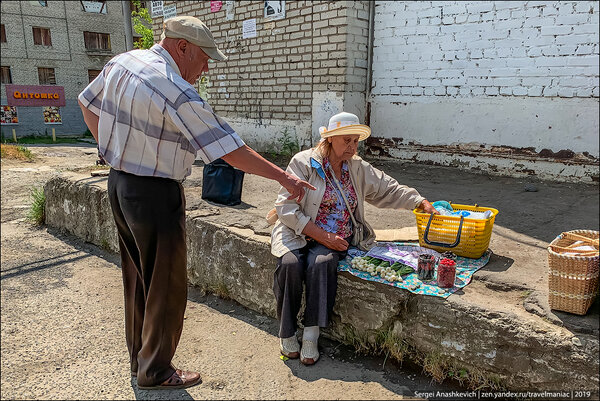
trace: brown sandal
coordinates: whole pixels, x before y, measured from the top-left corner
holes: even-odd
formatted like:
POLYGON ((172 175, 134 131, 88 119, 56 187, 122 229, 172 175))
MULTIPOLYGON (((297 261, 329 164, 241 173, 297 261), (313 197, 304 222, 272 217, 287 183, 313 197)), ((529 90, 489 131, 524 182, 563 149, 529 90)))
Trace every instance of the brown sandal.
POLYGON ((141 389, 145 389, 149 390, 158 389, 163 389, 167 390, 176 389, 180 389, 190 387, 202 383, 201 377, 199 373, 190 371, 183 371, 177 368, 173 375, 159 385, 151 386, 143 386, 137 385, 141 389))

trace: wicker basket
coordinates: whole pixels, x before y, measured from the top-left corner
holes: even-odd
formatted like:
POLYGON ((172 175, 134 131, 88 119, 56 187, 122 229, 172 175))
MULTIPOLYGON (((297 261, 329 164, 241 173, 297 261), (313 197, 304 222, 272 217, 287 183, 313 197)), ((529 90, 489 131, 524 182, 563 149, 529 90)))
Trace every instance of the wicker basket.
POLYGON ((549 279, 549 302, 551 309, 558 310, 580 315, 585 315, 598 293, 599 260, 598 251, 580 252, 576 254, 564 254, 568 252, 575 252, 571 247, 578 244, 592 246, 597 250, 598 244, 599 232, 588 230, 575 230, 564 232, 548 245, 549 279))

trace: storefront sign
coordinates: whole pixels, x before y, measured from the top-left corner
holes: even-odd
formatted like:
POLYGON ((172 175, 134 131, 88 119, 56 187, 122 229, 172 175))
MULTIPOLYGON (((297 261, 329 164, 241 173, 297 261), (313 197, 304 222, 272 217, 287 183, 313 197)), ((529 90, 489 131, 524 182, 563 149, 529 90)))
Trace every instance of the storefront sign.
POLYGON ((66 104, 65 100, 64 87, 51 85, 18 85, 6 84, 7 104, 10 106, 65 106, 66 104))

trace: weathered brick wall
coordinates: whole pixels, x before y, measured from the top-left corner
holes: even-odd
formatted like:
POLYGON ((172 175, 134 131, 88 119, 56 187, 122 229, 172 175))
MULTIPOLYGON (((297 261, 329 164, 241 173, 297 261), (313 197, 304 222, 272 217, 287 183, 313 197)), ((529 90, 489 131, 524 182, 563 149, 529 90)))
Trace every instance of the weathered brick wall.
POLYGON ((435 1, 376 1, 373 72, 371 104, 371 126, 374 134, 368 143, 373 153, 437 164, 479 169, 498 174, 536 175, 544 178, 598 181, 599 24, 599 4, 591 1, 469 1, 465 2, 435 1))
MULTIPOLYGON (((366 39, 356 38, 364 33, 368 19, 365 14, 367 2, 325 1, 286 1, 285 19, 271 21, 264 17, 264 1, 235 1, 234 18, 227 21, 225 6, 218 12, 210 12, 210 2, 184 1, 165 1, 165 7, 176 3, 177 15, 192 15, 198 17, 209 26, 219 46, 229 58, 226 62, 218 62, 210 64, 208 95, 211 106, 235 128, 249 144, 262 150, 277 149, 286 135, 303 147, 310 146, 318 141, 318 126, 325 124, 332 113, 342 110, 347 93, 352 93, 355 104, 360 104, 360 110, 364 110, 365 98, 366 63, 353 64, 366 51, 366 39), (242 39, 242 21, 256 17, 257 34, 255 38, 242 39), (349 56, 353 63, 349 66, 349 56)), ((162 17, 156 17, 153 25, 156 42, 162 31, 162 17)))
POLYGON ((374 95, 440 96, 463 97, 481 96, 578 97, 586 98, 599 96, 598 70, 599 61, 598 28, 599 2, 585 1, 557 2, 553 1, 439 2, 390 2, 382 1, 377 3, 374 60, 376 64, 374 95))
MULTIPOLYGON (((5 26, 7 41, 1 45, 2 66, 11 66, 12 84, 29 85, 39 85, 38 67, 55 68, 56 84, 65 88, 66 106, 61 107, 63 125, 50 125, 44 124, 41 107, 18 107, 19 125, 8 125, 3 128, 5 135, 12 135, 12 128, 15 128, 17 135, 27 135, 37 133, 45 134, 55 128, 57 134, 82 134, 86 129, 76 98, 89 82, 88 69, 101 70, 107 61, 113 56, 126 50, 123 22, 122 2, 106 2, 107 14, 99 14, 84 12, 80 3, 75 1, 48 1, 48 7, 43 7, 28 1, 1 1, 2 22, 5 26), (99 52, 91 53, 85 50, 83 31, 110 33, 111 51, 102 56, 99 52), (32 26, 49 28, 51 33, 52 47, 33 45, 32 26)), ((5 85, 1 86, 1 102, 6 105, 6 96, 5 85)))

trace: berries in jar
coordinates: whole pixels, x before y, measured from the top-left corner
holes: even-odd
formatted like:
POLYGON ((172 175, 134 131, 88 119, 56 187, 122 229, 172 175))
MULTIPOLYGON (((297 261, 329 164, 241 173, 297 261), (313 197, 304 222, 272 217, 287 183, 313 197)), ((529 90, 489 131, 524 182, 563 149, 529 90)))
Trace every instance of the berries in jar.
POLYGON ((453 260, 448 258, 444 258, 440 260, 437 269, 437 283, 440 288, 452 288, 454 285, 456 273, 456 262, 453 260))

